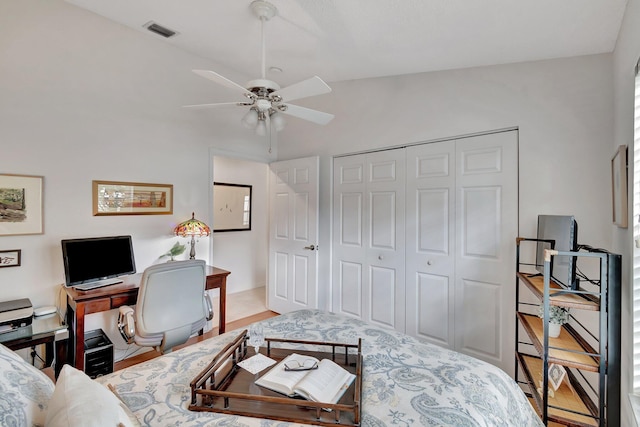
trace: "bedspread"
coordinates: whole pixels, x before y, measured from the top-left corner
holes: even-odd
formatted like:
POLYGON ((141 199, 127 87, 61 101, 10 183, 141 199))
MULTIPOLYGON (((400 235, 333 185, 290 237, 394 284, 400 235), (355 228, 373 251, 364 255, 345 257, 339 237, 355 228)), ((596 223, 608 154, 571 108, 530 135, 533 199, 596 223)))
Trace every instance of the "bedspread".
MULTIPOLYGON (((508 375, 498 368, 474 358, 427 343, 392 330, 384 329, 353 318, 315 310, 301 310, 262 321, 266 336, 303 340, 357 343, 358 338, 362 338, 363 369, 362 426, 407 426, 417 424, 429 426, 505 426, 530 427, 543 425, 517 384, 508 375)), ((189 383, 238 332, 231 331, 138 365, 127 368, 97 379, 101 383, 114 385, 122 398, 144 426, 274 426, 295 425, 284 422, 206 412, 189 411, 190 395, 189 383)))

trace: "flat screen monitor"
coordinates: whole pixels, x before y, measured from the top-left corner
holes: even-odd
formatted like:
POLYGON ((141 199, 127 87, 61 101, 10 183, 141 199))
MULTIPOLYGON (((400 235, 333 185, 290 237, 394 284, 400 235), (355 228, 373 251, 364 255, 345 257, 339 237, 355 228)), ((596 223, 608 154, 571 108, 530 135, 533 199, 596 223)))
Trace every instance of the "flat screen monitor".
MULTIPOLYGON (((572 252, 576 252, 578 247, 577 240, 577 223, 572 215, 538 215, 537 239, 549 241, 549 242, 538 241, 536 255, 536 268, 540 273, 544 273, 544 250, 552 248, 559 251, 572 252)), ((579 286, 576 280, 576 256, 553 256, 551 262, 551 277, 558 283, 569 288, 575 289, 579 286)))
POLYGON ((132 274, 136 272, 135 262, 131 236, 114 236, 90 238, 61 240, 65 274, 65 285, 69 287, 85 283, 132 274))

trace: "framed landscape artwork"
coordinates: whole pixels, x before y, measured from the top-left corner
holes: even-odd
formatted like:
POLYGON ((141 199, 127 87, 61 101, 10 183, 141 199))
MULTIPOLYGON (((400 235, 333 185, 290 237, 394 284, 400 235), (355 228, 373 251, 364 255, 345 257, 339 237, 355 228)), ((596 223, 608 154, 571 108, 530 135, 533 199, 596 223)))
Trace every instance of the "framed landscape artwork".
POLYGON ((35 234, 43 234, 43 176, 37 176, 4 174, 0 174, 0 236, 35 234))
POLYGON ((173 214, 173 185, 169 184, 136 183, 130 182, 106 181, 97 181, 93 180, 93 216, 110 215, 138 215, 173 214))

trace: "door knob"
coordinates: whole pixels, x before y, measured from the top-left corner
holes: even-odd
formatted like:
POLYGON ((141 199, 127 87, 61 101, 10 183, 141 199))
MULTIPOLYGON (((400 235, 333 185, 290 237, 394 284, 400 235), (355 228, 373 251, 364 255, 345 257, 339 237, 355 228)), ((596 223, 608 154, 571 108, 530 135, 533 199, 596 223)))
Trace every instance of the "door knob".
POLYGON ((427 265, 432 265, 432 261, 430 260, 428 260, 427 263, 427 265))
POLYGON ((311 250, 312 250, 312 251, 316 249, 316 246, 312 244, 313 245, 305 246, 304 249, 311 250))
POLYGON ((383 255, 379 255, 378 258, 379 260, 383 260, 384 258, 384 256, 383 255))

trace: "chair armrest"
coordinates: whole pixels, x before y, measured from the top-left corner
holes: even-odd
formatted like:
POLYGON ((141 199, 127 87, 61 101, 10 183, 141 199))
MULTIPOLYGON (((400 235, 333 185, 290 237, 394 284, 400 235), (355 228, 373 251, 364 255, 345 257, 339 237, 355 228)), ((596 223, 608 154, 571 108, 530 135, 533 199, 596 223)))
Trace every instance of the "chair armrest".
POLYGON ((134 310, 129 306, 124 306, 119 307, 118 324, 118 329, 123 339, 129 344, 134 342, 135 333, 135 329, 134 310))
POLYGON ((212 320, 214 316, 213 308, 213 304, 208 292, 204 291, 204 300, 206 319, 208 321, 212 320))

